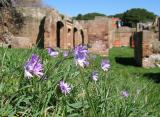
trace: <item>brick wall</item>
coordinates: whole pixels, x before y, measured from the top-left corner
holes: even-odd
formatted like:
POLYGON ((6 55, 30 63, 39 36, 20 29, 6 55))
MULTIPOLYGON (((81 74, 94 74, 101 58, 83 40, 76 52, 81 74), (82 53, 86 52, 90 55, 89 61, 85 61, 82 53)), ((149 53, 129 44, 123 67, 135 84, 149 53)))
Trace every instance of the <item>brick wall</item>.
POLYGON ((149 67, 150 65, 150 61, 147 59, 145 58, 149 58, 149 56, 153 54, 153 50, 152 45, 154 41, 155 41, 153 37, 154 33, 150 31, 148 31, 144 30, 146 31, 135 32, 134 35, 134 44, 135 42, 134 54, 135 60, 138 66, 139 65, 145 67, 149 67))
POLYGON ((132 37, 134 30, 132 28, 126 27, 122 27, 118 28, 117 30, 115 30, 114 34, 115 32, 115 38, 113 42, 113 46, 116 47, 127 46, 131 46, 132 37))
POLYGON ((159 41, 160 39, 160 18, 159 16, 158 22, 158 26, 159 28, 158 27, 159 35, 159 41))

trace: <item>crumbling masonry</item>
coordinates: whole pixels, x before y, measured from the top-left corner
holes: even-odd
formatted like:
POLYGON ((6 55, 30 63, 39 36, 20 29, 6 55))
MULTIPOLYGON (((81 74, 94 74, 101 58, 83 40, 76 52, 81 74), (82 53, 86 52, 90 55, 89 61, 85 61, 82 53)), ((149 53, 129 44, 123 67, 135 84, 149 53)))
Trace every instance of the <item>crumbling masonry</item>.
POLYGON ((130 46, 130 40, 132 36, 133 29, 126 27, 117 27, 116 22, 121 20, 117 18, 101 17, 97 17, 93 20, 85 21, 77 21, 67 16, 60 14, 57 10, 48 8, 21 7, 15 7, 11 9, 1 9, 1 13, 3 14, 0 30, 1 30, 0 36, 0 40, 1 46, 8 46, 14 48, 29 48, 37 46, 43 48, 47 48, 49 47, 54 48, 59 47, 57 48, 68 49, 73 48, 79 44, 83 44, 88 46, 90 51, 94 53, 104 55, 108 55, 108 50, 113 47, 130 46), (18 17, 21 19, 15 19, 18 17), (9 41, 8 39, 9 36, 9 41))
POLYGON ((143 29, 141 27, 143 26, 137 26, 140 27, 140 28, 137 28, 137 33, 136 31, 134 35, 135 49, 134 47, 135 53, 135 60, 138 66, 139 64, 140 66, 148 68, 149 67, 156 67, 156 66, 160 67, 160 17, 158 20, 158 17, 155 21, 154 25, 153 25, 150 27, 143 29))

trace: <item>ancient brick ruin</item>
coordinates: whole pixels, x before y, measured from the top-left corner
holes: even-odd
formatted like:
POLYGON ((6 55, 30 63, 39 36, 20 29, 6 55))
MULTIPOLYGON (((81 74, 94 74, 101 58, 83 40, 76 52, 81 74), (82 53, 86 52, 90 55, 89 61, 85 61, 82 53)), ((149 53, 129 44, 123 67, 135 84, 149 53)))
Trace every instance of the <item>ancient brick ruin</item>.
POLYGON ((159 66, 160 64, 160 40, 159 42, 160 36, 159 37, 160 30, 160 26, 157 24, 159 24, 160 20, 156 20, 156 21, 155 25, 150 26, 152 27, 144 28, 146 29, 140 28, 143 26, 139 26, 138 25, 139 29, 137 27, 137 32, 134 33, 135 50, 134 54, 135 52, 135 60, 138 65, 145 67, 152 67, 159 66), (159 26, 159 28, 157 27, 159 26))
POLYGON ((57 47, 61 48, 66 49, 72 48, 80 44, 87 44, 88 39, 86 30, 84 29, 80 23, 76 21, 72 21, 72 19, 66 16, 61 17, 58 13, 51 10, 51 12, 50 10, 45 18, 44 29, 44 47, 53 47, 53 48, 57 47))
POLYGON ((90 46, 90 49, 88 49, 92 52, 104 55, 104 54, 106 55, 108 54, 108 50, 113 47, 130 46, 130 40, 132 37, 133 31, 135 31, 134 29, 127 27, 117 27, 117 21, 121 21, 120 20, 119 18, 99 17, 100 16, 94 18, 96 19, 93 20, 84 21, 80 21, 80 24, 87 30, 88 38, 88 42, 90 46))
POLYGON ((4 18, 3 17, 4 20, 2 24, 4 28, 2 29, 1 27, 1 32, 4 33, 9 33, 13 34, 11 39, 10 46, 14 48, 30 48, 34 46, 43 47, 45 48, 50 47, 54 48, 57 47, 65 49, 72 48, 80 44, 87 44, 88 37, 87 36, 86 30, 76 21, 72 21, 72 19, 66 16, 61 15, 58 11, 48 8, 43 8, 23 7, 16 7, 15 9, 20 15, 21 13, 23 18, 22 27, 18 30, 15 29, 13 30, 10 29, 12 24, 13 23, 8 21, 12 18, 12 10, 4 9, 6 10, 0 11, 4 13, 2 14, 7 14, 7 16, 3 16, 4 18))
POLYGON ((101 17, 97 17, 93 20, 83 21, 77 21, 65 15, 60 14, 57 10, 49 8, 29 7, 19 7, 11 7, 5 8, 7 7, 1 9, 1 14, 3 15, 0 19, 2 19, 1 23, 0 32, 0 46, 6 47, 19 48, 29 48, 33 47, 48 48, 48 47, 55 48, 69 49, 81 44, 87 45, 89 47, 89 51, 98 54, 104 55, 108 55, 108 50, 113 47, 130 46, 133 40, 132 36, 135 29, 127 27, 121 27, 117 25, 117 22, 121 20, 119 18, 101 17))
POLYGON ((160 39, 160 17, 158 20, 158 24, 159 36, 159 41, 160 39))

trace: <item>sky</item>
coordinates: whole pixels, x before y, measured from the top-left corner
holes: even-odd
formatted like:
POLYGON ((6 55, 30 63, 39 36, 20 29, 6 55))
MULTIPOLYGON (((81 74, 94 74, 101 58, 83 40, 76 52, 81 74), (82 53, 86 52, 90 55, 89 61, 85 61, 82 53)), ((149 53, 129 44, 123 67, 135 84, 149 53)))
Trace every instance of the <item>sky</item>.
POLYGON ((53 8, 57 9, 60 13, 70 16, 75 16, 80 13, 83 14, 94 12, 102 13, 108 15, 113 15, 118 13, 122 13, 132 8, 144 8, 148 10, 149 11, 153 12, 157 15, 160 16, 160 0, 43 0, 44 4, 53 8))

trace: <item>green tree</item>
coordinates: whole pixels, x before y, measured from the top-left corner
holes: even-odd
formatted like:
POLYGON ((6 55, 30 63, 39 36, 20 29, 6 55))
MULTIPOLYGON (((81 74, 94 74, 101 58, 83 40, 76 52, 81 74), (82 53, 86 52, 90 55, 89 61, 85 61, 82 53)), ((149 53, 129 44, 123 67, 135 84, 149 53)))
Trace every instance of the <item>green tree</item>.
POLYGON ((138 22, 143 22, 144 23, 149 21, 153 21, 155 19, 156 15, 153 13, 146 10, 146 9, 135 8, 130 10, 129 10, 125 12, 124 13, 122 17, 122 19, 125 25, 132 27, 135 27, 138 22))
POLYGON ((134 8, 132 9, 125 11, 127 12, 116 14, 117 15, 112 15, 112 17, 117 17, 121 19, 122 19, 122 20, 124 23, 124 25, 132 27, 136 27, 136 24, 139 22, 146 23, 144 22, 153 21, 156 17, 156 15, 154 13, 150 12, 145 9, 138 8, 134 8))
POLYGON ((76 18, 76 20, 82 20, 83 18, 82 14, 78 14, 76 18))
POLYGON ((97 13, 89 13, 82 15, 83 14, 79 14, 75 17, 74 18, 74 19, 79 20, 91 20, 95 19, 96 16, 107 16, 105 14, 97 13))

